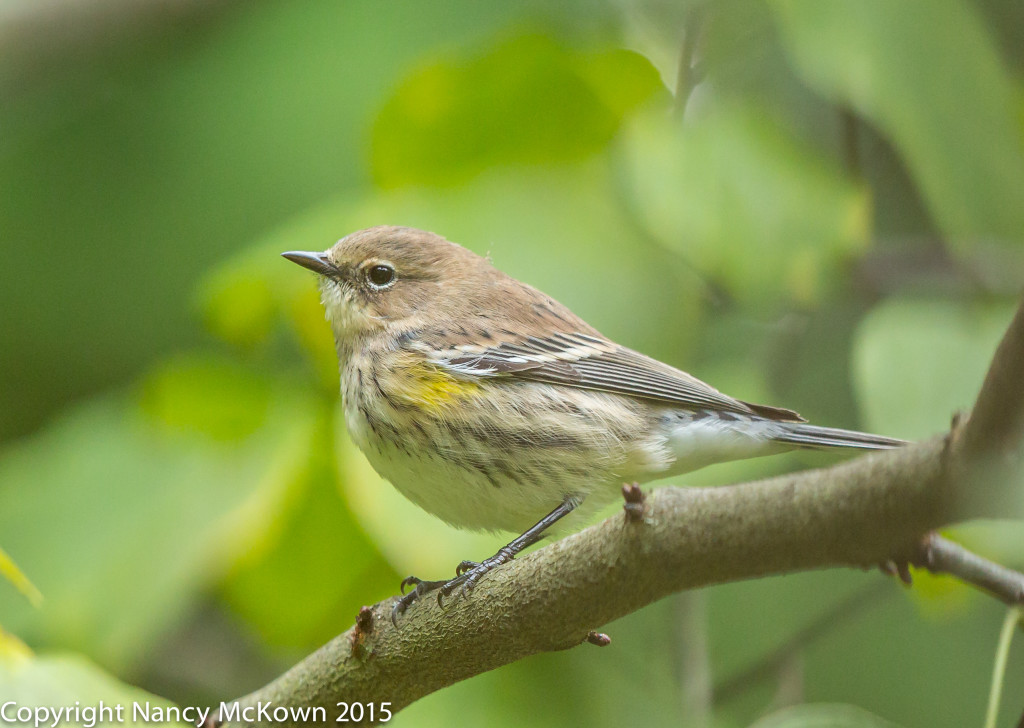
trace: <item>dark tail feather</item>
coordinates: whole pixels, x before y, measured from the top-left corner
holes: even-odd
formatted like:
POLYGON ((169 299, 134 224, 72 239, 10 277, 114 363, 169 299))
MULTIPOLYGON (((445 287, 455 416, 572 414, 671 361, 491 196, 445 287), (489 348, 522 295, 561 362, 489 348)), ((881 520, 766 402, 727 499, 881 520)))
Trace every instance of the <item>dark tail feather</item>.
POLYGON ((817 448, 837 447, 876 450, 889 449, 906 445, 907 441, 883 436, 841 429, 822 427, 801 423, 785 423, 786 431, 774 437, 774 440, 800 447, 817 448))

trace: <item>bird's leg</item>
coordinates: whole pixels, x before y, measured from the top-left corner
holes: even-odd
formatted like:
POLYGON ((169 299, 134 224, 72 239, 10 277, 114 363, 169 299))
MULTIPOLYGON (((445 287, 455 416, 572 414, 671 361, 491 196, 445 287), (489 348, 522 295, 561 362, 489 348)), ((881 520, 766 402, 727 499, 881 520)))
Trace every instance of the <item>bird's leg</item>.
POLYGON ((393 623, 415 601, 426 593, 437 590, 439 604, 444 596, 448 596, 456 589, 461 587, 464 593, 472 590, 478 581, 490 570, 513 559, 519 553, 542 538, 546 530, 559 520, 570 513, 583 501, 580 496, 567 496, 559 505, 529 529, 502 548, 491 557, 480 562, 466 561, 461 562, 456 569, 456 577, 448 581, 424 581, 412 576, 405 578, 401 585, 403 595, 393 607, 392 614, 393 623), (415 585, 414 589, 408 593, 404 593, 404 589, 411 585, 415 585))
POLYGON ((562 503, 529 529, 501 549, 493 556, 480 562, 464 561, 459 564, 456 570, 457 576, 440 587, 438 598, 449 595, 461 585, 464 591, 470 591, 484 574, 493 568, 512 560, 519 553, 542 538, 546 530, 556 522, 573 511, 580 504, 581 499, 575 496, 565 497, 562 503))

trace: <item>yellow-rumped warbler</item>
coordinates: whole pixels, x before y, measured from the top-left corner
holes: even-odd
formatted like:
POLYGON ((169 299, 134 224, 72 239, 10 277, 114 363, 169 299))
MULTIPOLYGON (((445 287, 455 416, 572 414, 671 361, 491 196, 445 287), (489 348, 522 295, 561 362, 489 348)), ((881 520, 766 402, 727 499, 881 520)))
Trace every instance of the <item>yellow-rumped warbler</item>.
POLYGON ((709 464, 805 447, 892 448, 904 443, 891 438, 806 424, 794 411, 735 400, 686 373, 610 341, 557 301, 495 269, 489 261, 435 234, 410 228, 383 226, 352 233, 325 252, 287 252, 283 256, 321 275, 322 300, 336 340, 346 422, 351 435, 376 470, 416 504, 458 528, 519 531, 522 535, 483 563, 463 562, 450 582, 424 582, 412 577, 403 583, 417 586, 395 606, 398 615, 418 596, 437 587, 444 596, 460 586, 470 589, 483 574, 538 540, 547 527, 583 505, 589 512, 618 498, 623 483, 642 482, 695 470, 709 464))

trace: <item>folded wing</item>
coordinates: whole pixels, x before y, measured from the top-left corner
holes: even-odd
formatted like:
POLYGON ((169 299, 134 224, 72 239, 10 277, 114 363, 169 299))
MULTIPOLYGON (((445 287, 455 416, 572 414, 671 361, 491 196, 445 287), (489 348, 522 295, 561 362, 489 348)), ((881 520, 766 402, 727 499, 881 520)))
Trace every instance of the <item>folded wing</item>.
POLYGON ((802 418, 791 410, 747 403, 728 396, 690 375, 651 358, 597 336, 587 334, 555 332, 543 337, 529 337, 519 341, 498 343, 487 347, 468 345, 444 352, 436 359, 441 367, 470 376, 509 377, 613 393, 695 410, 703 409, 749 415, 785 422, 802 422, 802 418))

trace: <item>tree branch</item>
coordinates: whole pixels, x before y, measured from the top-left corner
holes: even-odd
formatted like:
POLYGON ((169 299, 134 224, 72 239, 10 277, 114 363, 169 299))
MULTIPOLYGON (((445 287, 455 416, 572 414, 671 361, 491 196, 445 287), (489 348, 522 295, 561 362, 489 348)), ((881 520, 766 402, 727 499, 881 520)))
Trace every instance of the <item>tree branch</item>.
POLYGON ((1019 463, 1022 457, 1021 446, 1024 439, 1024 303, 1017 311, 995 354, 970 417, 971 422, 960 433, 964 448, 972 456, 997 455, 1010 458, 1019 463))
POLYGON ((931 534, 923 540, 920 558, 915 561, 915 565, 925 568, 934 573, 943 573, 952 575, 967 583, 986 591, 1005 603, 1011 606, 1024 604, 1024 574, 987 560, 973 553, 956 543, 935 534, 931 534))
MULTIPOLYGON (((337 702, 390 702, 393 712, 442 687, 538 652, 563 649, 583 643, 590 631, 676 591, 752 577, 839 566, 869 568, 887 560, 921 563, 921 538, 936 528, 969 518, 1021 516, 1024 498, 1003 493, 1016 478, 1002 478, 1010 453, 1003 445, 1020 436, 1024 405, 1024 307, 1015 318, 995 358, 972 417, 954 423, 951 434, 887 452, 874 453, 831 467, 733 486, 699 489, 663 488, 647 499, 640 520, 619 514, 495 570, 466 598, 453 597, 442 609, 432 598, 416 603, 394 629, 388 617, 393 600, 383 601, 361 615, 360 625, 334 639, 272 683, 238 701, 244 707, 268 700, 279 706, 324 706, 332 716, 337 702), (999 497, 964 499, 980 476, 999 497), (1000 454, 1000 468, 991 468, 993 448, 1000 454)), ((979 561, 947 558, 946 542, 932 540, 931 565, 941 570, 979 574, 979 561)))

